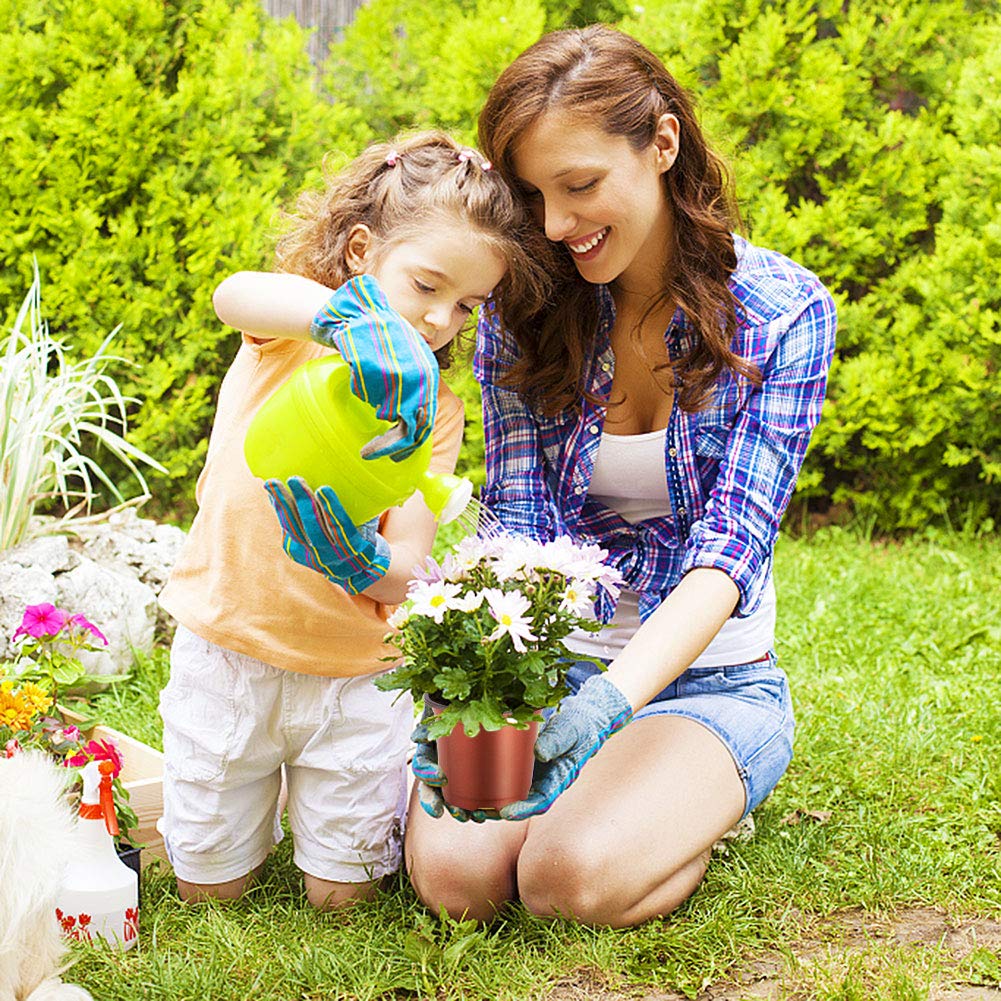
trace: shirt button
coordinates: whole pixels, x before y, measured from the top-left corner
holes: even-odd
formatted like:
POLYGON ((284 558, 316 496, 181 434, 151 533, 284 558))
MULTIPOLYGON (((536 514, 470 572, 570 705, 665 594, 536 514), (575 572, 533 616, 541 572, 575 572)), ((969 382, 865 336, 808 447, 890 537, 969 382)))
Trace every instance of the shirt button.
POLYGON ((611 366, 610 364, 606 362, 601 365, 601 367, 602 371, 607 372, 611 371, 611 366))
POLYGON ((583 488, 579 485, 574 488, 574 493, 578 495, 579 495, 583 492, 583 488))
POLYGON ((687 512, 686 511, 685 507, 682 506, 677 509, 679 515, 683 515, 687 512))
POLYGON ((677 449, 673 447, 672 446, 669 450, 669 456, 673 458, 677 456, 677 449))
POLYGON ((594 425, 590 426, 589 431, 592 435, 597 434, 599 430, 597 426, 594 425))

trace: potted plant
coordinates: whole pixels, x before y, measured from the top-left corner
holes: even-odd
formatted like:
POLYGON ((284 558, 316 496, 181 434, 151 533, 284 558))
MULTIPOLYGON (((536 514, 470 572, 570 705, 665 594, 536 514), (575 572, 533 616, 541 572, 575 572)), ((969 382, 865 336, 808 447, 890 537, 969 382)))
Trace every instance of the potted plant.
POLYGON ((605 552, 596 546, 578 546, 565 537, 544 544, 510 534, 489 538, 469 537, 459 542, 440 563, 430 558, 409 587, 407 599, 388 620, 397 631, 388 638, 403 656, 397 666, 374 682, 382 690, 407 690, 432 709, 436 717, 428 722, 428 735, 438 742, 439 763, 448 780, 443 794, 449 803, 464 809, 494 809, 525 796, 531 783, 535 734, 545 710, 555 708, 568 691, 564 680, 571 661, 581 659, 566 648, 564 641, 573 630, 599 630, 592 611, 599 586, 615 591, 622 580, 616 571, 602 563, 605 552))
MULTIPOLYGON (((71 614, 48 603, 28 606, 13 637, 18 659, 12 664, 0 663, 0 747, 4 756, 9 758, 25 750, 39 750, 76 774, 90 761, 109 761, 113 764, 112 787, 120 835, 115 843, 124 862, 139 870, 138 820, 130 801, 130 792, 123 780, 123 757, 120 743, 80 714, 69 712, 58 705, 59 691, 90 680, 77 656, 80 651, 96 649, 95 643, 107 641, 99 629, 80 614, 71 614)), ((81 786, 75 775, 68 775, 67 791, 71 801, 78 798, 81 786)))

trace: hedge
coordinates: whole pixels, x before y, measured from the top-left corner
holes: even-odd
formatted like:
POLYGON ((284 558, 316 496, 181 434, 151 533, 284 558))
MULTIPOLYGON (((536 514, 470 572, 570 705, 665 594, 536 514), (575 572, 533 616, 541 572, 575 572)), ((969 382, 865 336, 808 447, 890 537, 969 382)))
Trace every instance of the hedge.
MULTIPOLYGON (((9 164, 0 202, 5 234, 0 294, 11 314, 27 286, 33 252, 43 268, 43 302, 55 328, 73 335, 83 351, 121 321, 120 351, 139 365, 124 382, 142 401, 135 418, 135 442, 172 468, 171 480, 152 484, 166 507, 190 496, 203 453, 216 387, 234 349, 234 334, 216 324, 208 301, 217 279, 234 268, 267 266, 275 210, 315 176, 324 150, 349 156, 371 137, 389 135, 401 126, 441 125, 470 141, 485 92, 503 66, 548 27, 611 18, 652 47, 697 96, 706 131, 734 165, 748 235, 811 266, 836 294, 841 333, 825 411, 796 494, 801 508, 853 515, 886 532, 951 520, 989 530, 1001 515, 1001 322, 1001 87, 1001 15, 995 2, 891 0, 650 0, 641 9, 617 0, 444 0, 431 4, 369 0, 317 74, 306 61, 304 33, 291 22, 269 22, 254 2, 99 0, 82 8, 67 1, 0 3, 0 129, 9 164)), ((483 469, 475 384, 461 367, 450 379, 467 398, 471 416, 461 467, 478 478, 483 469)))

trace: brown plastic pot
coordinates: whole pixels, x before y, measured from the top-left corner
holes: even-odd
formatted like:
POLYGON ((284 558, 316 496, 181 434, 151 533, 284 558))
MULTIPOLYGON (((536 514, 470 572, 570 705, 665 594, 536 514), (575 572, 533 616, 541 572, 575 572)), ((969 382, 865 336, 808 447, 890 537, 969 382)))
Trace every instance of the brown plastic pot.
MULTIPOLYGON (((471 738, 460 723, 451 733, 437 739, 438 762, 447 779, 442 792, 447 803, 466 810, 496 810, 505 805, 525 798, 531 786, 534 762, 534 746, 539 724, 531 722, 525 730, 509 725, 495 731, 482 729, 471 738)), ((427 702, 436 715, 446 707, 429 698, 427 702)))

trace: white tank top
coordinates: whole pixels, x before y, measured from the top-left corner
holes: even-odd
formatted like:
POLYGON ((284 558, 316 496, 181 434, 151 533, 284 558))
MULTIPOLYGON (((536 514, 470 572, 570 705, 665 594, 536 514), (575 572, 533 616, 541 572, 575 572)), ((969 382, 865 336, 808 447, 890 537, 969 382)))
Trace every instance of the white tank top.
MULTIPOLYGON (((670 513, 665 464, 666 428, 656 431, 633 435, 602 434, 589 489, 589 497, 615 511, 630 523, 670 513)), ((691 666, 702 668, 749 662, 763 656, 773 647, 776 603, 773 581, 770 575, 761 602, 751 616, 728 619, 703 653, 691 666)), ((613 619, 597 633, 578 631, 567 637, 566 644, 571 651, 611 660, 621 651, 640 625, 637 592, 622 590, 613 619)))

